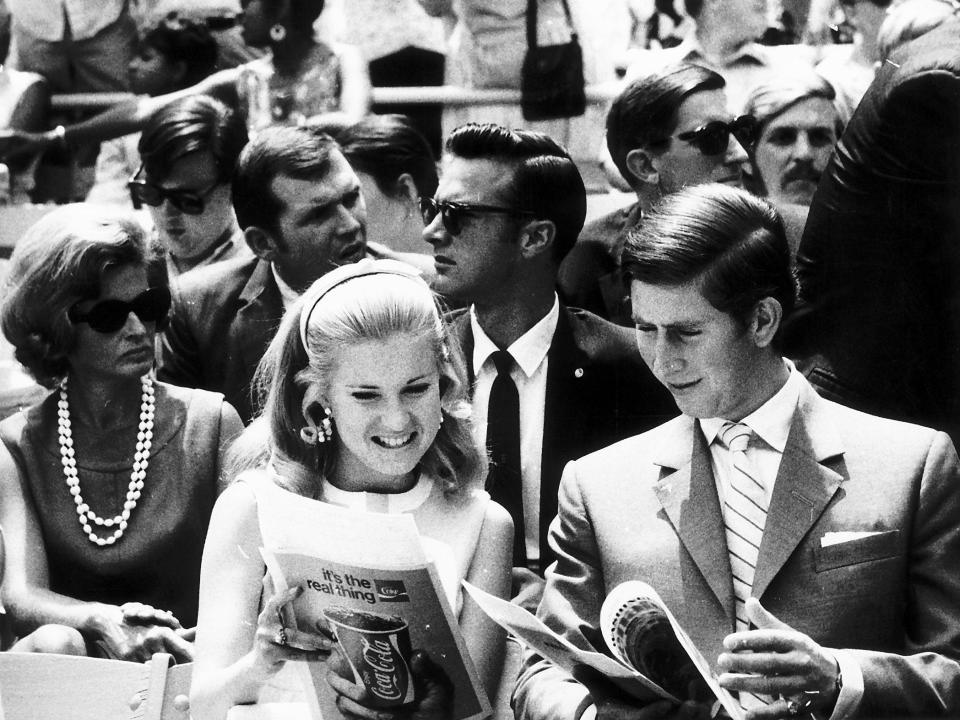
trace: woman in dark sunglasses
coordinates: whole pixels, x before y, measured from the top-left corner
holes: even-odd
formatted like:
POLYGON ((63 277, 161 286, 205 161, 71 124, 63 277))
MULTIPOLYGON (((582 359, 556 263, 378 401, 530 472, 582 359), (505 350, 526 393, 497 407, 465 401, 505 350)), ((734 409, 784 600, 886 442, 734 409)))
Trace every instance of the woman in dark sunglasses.
POLYGON ((155 332, 164 326, 170 305, 164 263, 153 254, 141 227, 131 216, 88 204, 59 207, 30 228, 15 247, 0 316, 4 333, 14 347, 17 358, 50 393, 42 402, 0 422, 0 521, 6 540, 5 606, 19 638, 15 650, 87 654, 141 661, 162 650, 182 661, 192 660, 192 629, 196 622, 200 557, 210 513, 220 489, 221 459, 227 443, 242 429, 237 413, 217 394, 165 385, 153 379, 155 332))

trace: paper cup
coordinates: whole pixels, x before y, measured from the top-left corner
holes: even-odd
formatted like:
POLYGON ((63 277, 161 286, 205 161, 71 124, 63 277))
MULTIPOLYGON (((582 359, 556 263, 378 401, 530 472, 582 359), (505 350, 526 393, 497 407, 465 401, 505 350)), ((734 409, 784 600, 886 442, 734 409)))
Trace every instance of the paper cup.
POLYGON ((412 650, 407 622, 401 617, 332 605, 323 611, 323 615, 331 625, 338 642, 354 673, 357 682, 365 686, 370 696, 372 707, 389 708, 406 704, 414 700, 414 687, 410 680, 408 660, 412 650))

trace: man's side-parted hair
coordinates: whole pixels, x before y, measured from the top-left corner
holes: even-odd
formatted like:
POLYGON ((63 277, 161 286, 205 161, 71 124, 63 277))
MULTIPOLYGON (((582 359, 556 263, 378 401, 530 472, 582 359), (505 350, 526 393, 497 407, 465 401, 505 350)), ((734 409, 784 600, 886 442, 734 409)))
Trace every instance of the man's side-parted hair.
POLYGON ((104 274, 108 269, 128 266, 145 267, 150 287, 165 287, 168 283, 165 261, 157 248, 149 243, 144 229, 130 212, 106 206, 83 203, 61 206, 47 214, 28 229, 16 244, 3 290, 0 322, 4 334, 15 350, 15 356, 41 385, 53 389, 69 372, 68 356, 76 345, 76 329, 67 314, 79 302, 98 298, 104 274))
POLYGON ((723 77, 714 71, 698 65, 683 63, 637 79, 628 85, 613 102, 606 118, 606 142, 611 157, 622 177, 632 186, 636 186, 636 179, 627 167, 627 156, 633 149, 646 148, 654 150, 665 149, 678 123, 678 110, 683 101, 695 92, 721 89, 726 85, 723 77))
POLYGON ((154 184, 164 181, 175 163, 192 153, 208 151, 214 156, 221 180, 228 181, 232 178, 239 155, 247 143, 248 137, 245 124, 240 116, 221 102, 207 95, 193 95, 170 103, 151 116, 144 128, 138 146, 148 180, 154 184))
POLYGON ((516 210, 530 213, 535 219, 552 221, 557 229, 553 245, 553 260, 558 264, 573 246, 583 226, 586 214, 586 191, 580 172, 565 148, 544 133, 521 130, 511 130, 495 124, 468 123, 457 128, 449 135, 445 144, 446 153, 462 158, 493 160, 513 166, 514 172, 507 200, 516 210))
POLYGON ((438 175, 435 158, 425 137, 414 127, 406 116, 397 114, 370 115, 334 134, 344 155, 355 171, 370 174, 381 192, 388 197, 396 197, 398 192, 397 182, 399 177, 405 173, 410 175, 420 195, 424 197, 433 197, 438 185, 438 175))
POLYGON ((792 272, 790 252, 782 220, 771 204, 742 190, 716 184, 705 184, 686 188, 668 196, 645 218, 642 224, 629 232, 622 256, 622 268, 630 279, 661 286, 675 286, 695 281, 712 307, 743 321, 747 319, 758 301, 771 296, 781 304, 784 319, 792 312, 796 297, 796 282, 792 272))
POLYGON ((330 153, 339 147, 328 134, 302 127, 286 126, 272 126, 260 130, 244 149, 239 158, 232 188, 232 201, 240 228, 245 230, 252 225, 275 233, 277 224, 283 205, 270 189, 273 180, 280 175, 300 180, 318 180, 328 172, 330 167, 330 153))

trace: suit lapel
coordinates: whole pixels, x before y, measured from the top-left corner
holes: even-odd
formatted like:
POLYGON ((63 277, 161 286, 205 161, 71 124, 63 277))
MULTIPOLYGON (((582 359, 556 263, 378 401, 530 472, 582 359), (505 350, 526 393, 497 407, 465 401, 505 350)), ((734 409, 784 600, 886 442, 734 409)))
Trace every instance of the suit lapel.
POLYGON ((827 407, 805 381, 788 437, 772 496, 754 580, 753 595, 759 598, 796 549, 804 537, 819 519, 845 478, 834 470, 835 460, 843 455, 843 447, 832 427, 827 407))
POLYGON ((550 521, 557 515, 559 483, 566 460, 571 457, 571 449, 583 447, 583 422, 580 418, 587 400, 583 389, 591 380, 593 370, 589 366, 589 359, 576 342, 566 307, 561 303, 557 326, 549 348, 544 411, 543 436, 541 453, 540 522, 539 537, 543 567, 554 559, 547 540, 550 521))
POLYGON ((273 278, 269 262, 260 259, 239 297, 243 304, 237 312, 238 348, 242 365, 247 368, 255 368, 260 361, 270 340, 276 332, 283 314, 282 298, 273 278))
POLYGON ((661 477, 654 489, 656 495, 681 541, 732 623, 734 616, 734 595, 721 510, 712 470, 709 450, 699 426, 690 417, 682 416, 668 424, 671 432, 665 433, 654 462, 661 467, 661 477))

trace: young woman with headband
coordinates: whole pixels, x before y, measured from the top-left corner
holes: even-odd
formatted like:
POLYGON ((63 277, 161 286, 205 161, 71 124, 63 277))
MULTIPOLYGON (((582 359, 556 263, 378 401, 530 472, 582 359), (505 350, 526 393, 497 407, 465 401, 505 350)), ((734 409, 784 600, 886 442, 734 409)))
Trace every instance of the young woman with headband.
MULTIPOLYGON (((277 612, 301 593, 298 587, 274 594, 269 583, 262 593, 265 570, 258 548, 280 546, 289 520, 273 507, 291 492, 314 500, 379 512, 411 513, 437 567, 440 579, 478 671, 491 697, 494 693, 503 656, 504 637, 471 600, 460 595, 461 578, 504 598, 509 594, 513 527, 508 514, 481 490, 487 467, 482 450, 475 445, 468 428, 464 365, 447 332, 432 291, 410 266, 389 260, 370 260, 337 268, 316 282, 287 314, 258 371, 258 382, 266 389, 263 413, 238 443, 267 444, 267 467, 243 473, 216 504, 204 553, 200 598, 200 631, 191 705, 195 717, 223 718, 233 705, 256 702, 287 660, 325 659, 334 645, 326 635, 285 628, 277 612)), ((391 717, 364 706, 364 692, 331 671, 329 681, 338 694, 338 708, 349 717, 391 717)), ((444 719, 450 705, 434 695, 430 704, 417 698, 416 717, 444 719)), ((414 674, 440 672, 427 657, 411 664, 414 674)))

